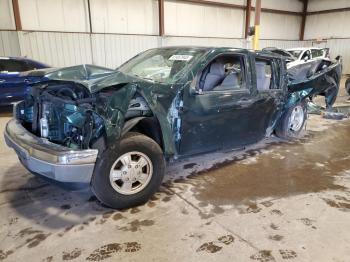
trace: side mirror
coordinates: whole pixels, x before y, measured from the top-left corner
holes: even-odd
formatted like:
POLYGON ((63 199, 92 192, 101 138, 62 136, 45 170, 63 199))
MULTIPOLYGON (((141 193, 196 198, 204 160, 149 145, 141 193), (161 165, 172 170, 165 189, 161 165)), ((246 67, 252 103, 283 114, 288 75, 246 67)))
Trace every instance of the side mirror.
POLYGON ((309 58, 307 55, 304 59, 304 62, 306 62, 310 59, 309 58))

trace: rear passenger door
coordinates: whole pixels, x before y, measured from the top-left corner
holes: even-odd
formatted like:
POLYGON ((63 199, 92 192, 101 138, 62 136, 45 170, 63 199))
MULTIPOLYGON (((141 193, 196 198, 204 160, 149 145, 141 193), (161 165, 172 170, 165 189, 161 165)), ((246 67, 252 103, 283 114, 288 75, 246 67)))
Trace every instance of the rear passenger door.
POLYGON ((266 133, 272 132, 271 128, 275 123, 282 111, 285 102, 287 89, 287 79, 284 77, 286 70, 284 61, 280 58, 276 58, 261 54, 257 54, 255 58, 255 75, 257 95, 263 102, 260 107, 256 109, 258 119, 256 128, 266 133))

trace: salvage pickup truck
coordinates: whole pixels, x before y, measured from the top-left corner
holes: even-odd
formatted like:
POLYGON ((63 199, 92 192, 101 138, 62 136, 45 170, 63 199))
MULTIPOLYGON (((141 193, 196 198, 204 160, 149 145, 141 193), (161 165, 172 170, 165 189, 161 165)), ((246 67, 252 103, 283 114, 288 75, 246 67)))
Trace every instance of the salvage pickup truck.
POLYGON ((112 72, 90 65, 85 65, 38 72, 32 74, 45 74, 44 81, 33 84, 26 99, 15 106, 13 119, 8 122, 5 131, 6 143, 15 150, 22 164, 31 172, 64 183, 76 183, 90 185, 94 193, 101 202, 113 208, 124 208, 145 203, 158 189, 164 177, 166 162, 196 154, 231 148, 240 148, 274 134, 287 140, 299 137, 307 118, 306 99, 321 88, 338 88, 341 74, 341 62, 337 61, 319 68, 302 79, 295 77, 292 82, 287 75, 285 58, 267 51, 255 52, 243 49, 198 47, 167 47, 148 50, 137 55, 112 72))

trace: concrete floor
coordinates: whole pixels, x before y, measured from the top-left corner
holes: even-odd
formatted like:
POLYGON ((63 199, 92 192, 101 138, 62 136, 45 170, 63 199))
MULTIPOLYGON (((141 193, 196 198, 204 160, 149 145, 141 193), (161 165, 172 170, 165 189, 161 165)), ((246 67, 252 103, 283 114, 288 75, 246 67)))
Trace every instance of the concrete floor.
MULTIPOLYGON (((350 120, 326 120, 312 114, 309 119, 304 138, 298 141, 286 143, 275 138, 267 139, 242 151, 222 152, 189 159, 169 166, 167 179, 159 192, 144 206, 121 211, 116 211, 103 207, 89 191, 71 192, 50 184, 30 174, 19 163, 14 153, 5 146, 1 135, 0 149, 0 261, 60 261, 64 260, 91 261, 244 261, 350 261, 350 120)), ((338 102, 349 105, 348 98, 342 90, 338 102)), ((8 114, 0 118, 1 130, 9 118, 8 114)))

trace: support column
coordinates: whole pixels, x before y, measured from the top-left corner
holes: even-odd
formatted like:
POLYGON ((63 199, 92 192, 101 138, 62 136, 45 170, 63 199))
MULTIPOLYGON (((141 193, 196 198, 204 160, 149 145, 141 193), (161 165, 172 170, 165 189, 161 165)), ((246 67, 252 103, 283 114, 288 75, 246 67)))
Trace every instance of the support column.
POLYGON ((258 50, 259 48, 260 28, 260 23, 261 5, 261 0, 256 0, 255 13, 254 29, 255 31, 253 42, 253 48, 254 50, 258 50))
POLYGON ((22 30, 22 28, 20 14, 18 0, 12 0, 12 4, 14 16, 16 29, 18 32, 18 30, 22 30))
POLYGON ((251 0, 247 0, 247 3, 245 17, 245 38, 248 38, 248 34, 250 26, 251 9, 251 0))
POLYGON ((90 48, 91 58, 91 62, 94 66, 96 64, 95 62, 94 53, 93 42, 92 35, 93 31, 92 24, 91 7, 91 5, 90 0, 87 0, 88 11, 89 25, 89 32, 90 48))
POLYGON ((306 20, 307 16, 308 0, 303 0, 303 8, 302 19, 300 27, 300 35, 299 37, 300 41, 304 40, 304 35, 306 20))
POLYGON ((164 31, 164 0, 158 0, 159 16, 159 36, 164 36, 165 32, 164 31))

